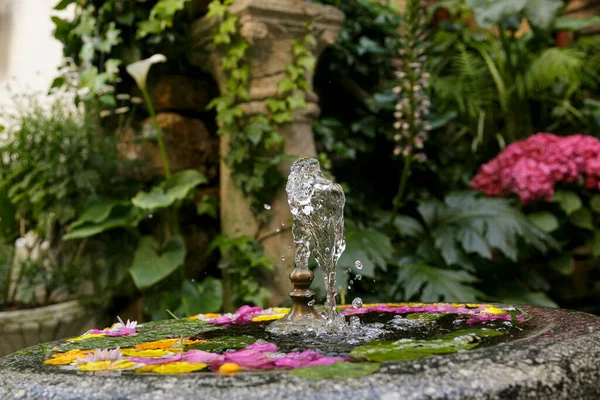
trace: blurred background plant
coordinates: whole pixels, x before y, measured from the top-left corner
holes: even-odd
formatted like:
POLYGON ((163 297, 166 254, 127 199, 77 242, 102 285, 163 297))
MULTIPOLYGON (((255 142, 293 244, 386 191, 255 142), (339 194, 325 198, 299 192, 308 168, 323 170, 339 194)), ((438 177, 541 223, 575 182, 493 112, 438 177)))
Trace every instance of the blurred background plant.
MULTIPOLYGON (((600 43, 597 35, 581 35, 598 20, 563 16, 563 2, 550 0, 536 2, 512 1, 447 0, 425 9, 419 0, 408 0, 401 10, 394 2, 371 0, 314 0, 343 10, 346 16, 336 44, 325 50, 314 70, 314 84, 322 114, 313 127, 321 166, 344 187, 346 195, 346 250, 337 267, 342 300, 360 296, 366 301, 490 301, 571 307, 597 312, 599 238, 595 215, 600 209, 595 190, 577 181, 559 183, 551 196, 524 204, 509 193, 485 193, 506 198, 492 198, 472 190, 471 183, 479 168, 512 144, 539 132, 600 136, 600 105, 598 98, 600 43)), ((34 104, 20 107, 18 121, 7 127, 0 187, 0 227, 8 255, 19 250, 10 244, 34 231, 39 241, 49 240, 49 254, 69 271, 93 271, 96 298, 111 299, 114 308, 128 310, 136 318, 163 318, 234 309, 243 304, 269 305, 270 294, 264 287, 266 272, 273 269, 274 261, 265 256, 260 238, 219 234, 219 147, 217 111, 205 107, 220 96, 213 80, 183 57, 190 46, 188 33, 192 22, 208 13, 208 2, 192 0, 60 0, 56 9, 73 8, 73 20, 54 18, 56 38, 63 43, 66 60, 51 90, 69 89, 79 109, 56 102, 47 112, 34 104), (153 66, 142 85, 124 67, 157 54, 165 54, 166 61, 153 66)), ((235 90, 243 92, 250 73, 242 59, 249 47, 239 46, 237 21, 228 14, 225 2, 214 1, 212 11, 224 17, 210 41, 237 39, 225 48, 235 53, 235 90)), ((278 136, 274 122, 264 117, 242 133, 261 143, 242 142, 239 147, 245 165, 275 165, 250 150, 278 136)), ((271 192, 280 185, 279 176, 246 174, 241 182, 259 182, 258 189, 271 192)), ((307 34, 305 45, 297 43, 298 53, 314 61, 309 50, 312 34, 307 34)), ((23 280, 40 275, 41 266, 22 269, 23 280)), ((66 273, 61 283, 49 286, 83 286, 66 273)), ((535 191, 535 182, 525 180, 526 190, 535 191)), ((514 174, 527 175, 528 168, 518 168, 514 174)), ((269 215, 262 203, 254 211, 269 215)), ((268 104, 279 106, 282 100, 274 97, 268 104)), ((297 94, 301 85, 287 95, 297 94)))

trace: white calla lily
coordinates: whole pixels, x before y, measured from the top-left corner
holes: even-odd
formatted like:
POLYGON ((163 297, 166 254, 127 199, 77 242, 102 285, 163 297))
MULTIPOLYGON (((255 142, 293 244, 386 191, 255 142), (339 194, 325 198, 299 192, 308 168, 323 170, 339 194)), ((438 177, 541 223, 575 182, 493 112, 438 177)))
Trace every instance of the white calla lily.
POLYGON ((163 63, 167 61, 166 55, 159 54, 155 54, 149 58, 135 62, 131 64, 126 67, 127 72, 133 77, 137 84, 140 89, 145 90, 146 88, 147 75, 151 66, 158 63, 163 63))

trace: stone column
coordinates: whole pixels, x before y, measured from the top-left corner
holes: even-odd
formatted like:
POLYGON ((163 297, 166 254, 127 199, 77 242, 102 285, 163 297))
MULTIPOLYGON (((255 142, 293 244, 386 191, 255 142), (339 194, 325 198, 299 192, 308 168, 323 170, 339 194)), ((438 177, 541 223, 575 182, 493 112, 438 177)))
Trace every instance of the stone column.
MULTIPOLYGON (((313 32, 318 42, 315 55, 317 59, 325 48, 335 43, 344 15, 338 8, 297 0, 238 0, 230 7, 230 11, 238 16, 240 34, 251 44, 246 56, 250 67, 249 100, 241 105, 247 115, 268 114, 264 100, 278 96, 278 82, 286 76, 285 67, 293 61, 292 43, 307 34, 307 24, 312 23, 313 32)), ((292 288, 288 277, 293 268, 293 242, 290 228, 292 219, 288 207, 286 194, 283 187, 276 195, 270 205, 270 221, 264 226, 260 226, 252 213, 249 200, 232 181, 230 168, 221 160, 220 178, 221 218, 222 232, 233 237, 244 235, 261 238, 267 255, 273 259, 276 268, 273 274, 266 279, 265 285, 273 294, 271 303, 275 305, 289 299, 288 293, 292 288)), ((312 129, 312 123, 319 113, 318 99, 312 88, 312 76, 307 78, 310 86, 306 98, 308 106, 304 109, 295 110, 294 122, 277 127, 278 132, 284 137, 284 152, 295 157, 315 156, 316 152, 312 129)), ((222 90, 225 80, 221 71, 221 55, 218 51, 210 51, 211 30, 219 21, 204 18, 196 22, 192 28, 191 37, 196 46, 190 54, 191 62, 212 73, 222 90)), ((221 139, 220 151, 222 160, 227 153, 229 137, 225 135, 221 139)), ((287 177, 292 162, 279 165, 281 173, 287 177)))

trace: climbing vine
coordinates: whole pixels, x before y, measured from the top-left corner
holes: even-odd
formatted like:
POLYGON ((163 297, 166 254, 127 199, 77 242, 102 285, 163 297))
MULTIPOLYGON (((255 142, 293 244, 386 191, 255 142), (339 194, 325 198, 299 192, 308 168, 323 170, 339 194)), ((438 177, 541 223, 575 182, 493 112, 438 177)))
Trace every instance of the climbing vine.
MULTIPOLYGON (((292 122, 294 110, 306 107, 307 76, 313 72, 316 61, 310 50, 316 45, 316 38, 309 32, 302 40, 294 41, 292 50, 294 55, 293 62, 285 67, 286 75, 278 84, 278 97, 265 100, 264 104, 269 112, 267 116, 261 115, 247 115, 240 104, 249 99, 249 85, 250 67, 244 59, 250 45, 238 32, 238 17, 227 10, 234 0, 215 0, 210 3, 207 16, 219 18, 220 22, 213 30, 212 43, 215 48, 221 47, 223 53, 221 69, 226 79, 221 96, 213 100, 208 107, 216 110, 219 123, 219 134, 229 134, 228 151, 225 158, 231 168, 234 181, 247 195, 251 196, 255 212, 260 216, 261 204, 269 203, 274 193, 283 181, 283 177, 277 169, 277 165, 284 159, 283 148, 284 140, 277 130, 275 126, 292 122)), ((312 24, 308 25, 307 30, 312 31, 312 24)))

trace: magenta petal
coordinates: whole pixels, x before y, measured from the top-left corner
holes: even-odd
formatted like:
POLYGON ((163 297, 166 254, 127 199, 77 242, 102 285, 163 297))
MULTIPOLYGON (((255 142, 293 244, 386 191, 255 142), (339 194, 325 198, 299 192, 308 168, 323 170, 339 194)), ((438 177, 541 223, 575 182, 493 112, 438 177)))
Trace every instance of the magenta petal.
POLYGON ((241 307, 235 312, 235 314, 240 315, 251 313, 255 313, 263 311, 263 308, 259 307, 253 307, 246 305, 245 305, 241 307))
POLYGON ((145 364, 149 365, 153 364, 164 364, 172 362, 180 361, 182 357, 180 354, 174 355, 176 356, 165 358, 157 358, 135 357, 128 357, 128 360, 133 362, 145 364))
POLYGON ((189 350, 182 356, 181 361, 195 363, 203 363, 210 364, 214 362, 223 362, 225 356, 217 354, 199 350, 189 350))
POLYGON ((250 345, 245 348, 244 350, 252 350, 260 352, 277 352, 278 349, 276 345, 272 343, 263 343, 257 342, 255 343, 250 345))
POLYGON ((225 315, 219 317, 208 321, 208 323, 212 324, 223 325, 227 325, 231 323, 231 318, 225 315))
POLYGON ((274 367, 274 363, 272 359, 266 356, 264 353, 252 350, 242 350, 237 352, 229 353, 225 354, 225 361, 229 363, 233 363, 238 364, 241 368, 246 369, 269 369, 274 367))

